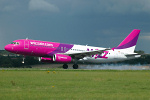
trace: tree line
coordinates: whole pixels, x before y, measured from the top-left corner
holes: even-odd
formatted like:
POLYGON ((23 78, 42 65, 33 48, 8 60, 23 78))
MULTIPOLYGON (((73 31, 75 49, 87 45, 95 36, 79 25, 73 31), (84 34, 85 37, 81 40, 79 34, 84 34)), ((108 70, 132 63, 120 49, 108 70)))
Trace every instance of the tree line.
POLYGON ((2 68, 3 66, 3 68, 18 67, 26 67, 30 68, 32 64, 33 65, 37 64, 41 64, 43 63, 39 62, 37 57, 27 56, 25 58, 24 63, 22 63, 23 59, 23 56, 21 55, 14 54, 6 51, 4 50, 0 50, 0 67, 2 68))
MULTIPOLYGON (((26 62, 22 63, 23 59, 23 56, 10 53, 4 50, 0 50, 0 67, 2 68, 21 67, 26 67, 31 68, 31 65, 41 64, 45 64, 46 63, 39 62, 38 58, 36 57, 26 56, 24 61, 26 62)), ((126 64, 132 64, 130 65, 137 64, 142 64, 140 65, 145 64, 150 64, 150 55, 148 54, 146 54, 145 56, 144 51, 138 50, 140 51, 135 51, 135 52, 143 55, 139 58, 130 60, 128 60, 120 62, 115 62, 115 64, 121 64, 119 63, 126 64)))

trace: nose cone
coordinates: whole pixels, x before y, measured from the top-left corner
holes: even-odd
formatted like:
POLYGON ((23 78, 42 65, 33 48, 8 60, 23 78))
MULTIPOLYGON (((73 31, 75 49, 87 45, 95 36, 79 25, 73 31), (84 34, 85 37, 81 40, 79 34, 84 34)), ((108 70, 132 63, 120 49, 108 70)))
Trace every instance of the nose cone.
POLYGON ((12 49, 13 48, 9 45, 7 45, 3 48, 7 51, 11 51, 12 49))

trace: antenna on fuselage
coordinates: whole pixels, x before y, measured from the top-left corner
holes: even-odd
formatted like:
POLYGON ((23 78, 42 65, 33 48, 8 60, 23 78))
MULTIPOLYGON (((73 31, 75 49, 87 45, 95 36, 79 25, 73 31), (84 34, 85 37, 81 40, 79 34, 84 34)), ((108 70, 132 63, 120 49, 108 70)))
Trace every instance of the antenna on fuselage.
POLYGON ((28 40, 28 37, 25 39, 28 40))

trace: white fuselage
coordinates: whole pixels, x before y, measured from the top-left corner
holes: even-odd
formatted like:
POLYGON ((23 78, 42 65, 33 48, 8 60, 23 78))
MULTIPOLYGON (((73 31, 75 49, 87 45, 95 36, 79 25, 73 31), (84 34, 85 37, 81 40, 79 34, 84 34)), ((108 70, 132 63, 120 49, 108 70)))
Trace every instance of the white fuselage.
MULTIPOLYGON (((140 57, 140 55, 136 56, 132 56, 128 57, 125 55, 130 54, 135 54, 137 53, 132 53, 128 52, 131 51, 129 50, 135 48, 135 46, 130 48, 124 49, 117 49, 104 51, 104 53, 100 54, 93 55, 91 56, 87 56, 82 59, 79 59, 80 62, 84 62, 95 63, 101 63, 114 62, 127 60, 134 59, 140 57)), ((99 47, 87 46, 81 45, 74 45, 72 49, 65 53, 63 54, 70 54, 83 53, 92 51, 96 51, 106 49, 102 47, 99 47)))

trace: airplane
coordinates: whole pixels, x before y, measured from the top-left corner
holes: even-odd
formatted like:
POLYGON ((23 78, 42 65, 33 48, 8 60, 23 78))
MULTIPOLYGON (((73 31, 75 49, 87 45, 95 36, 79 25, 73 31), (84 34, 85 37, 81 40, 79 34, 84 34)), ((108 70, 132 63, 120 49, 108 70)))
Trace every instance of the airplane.
POLYGON ((13 41, 12 43, 5 46, 5 50, 16 54, 20 54, 26 56, 34 56, 39 57, 39 60, 43 62, 55 62, 64 63, 63 66, 64 69, 67 69, 68 67, 67 63, 73 62, 74 63, 73 66, 74 69, 78 69, 78 62, 82 62, 99 63, 115 62, 120 61, 128 60, 136 58, 139 58, 141 55, 137 53, 134 53, 134 52, 136 45, 140 32, 140 30, 138 29, 134 29, 117 47, 111 48, 96 47, 92 46, 82 45, 68 44, 53 42, 44 41, 27 39, 21 39, 13 41))

